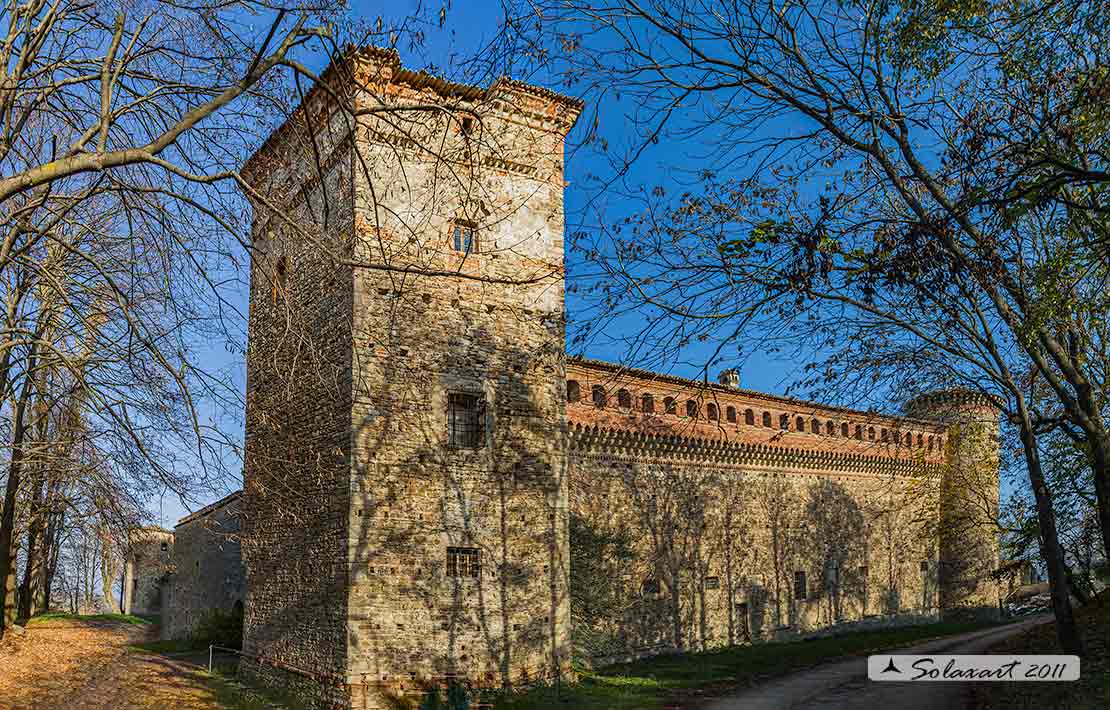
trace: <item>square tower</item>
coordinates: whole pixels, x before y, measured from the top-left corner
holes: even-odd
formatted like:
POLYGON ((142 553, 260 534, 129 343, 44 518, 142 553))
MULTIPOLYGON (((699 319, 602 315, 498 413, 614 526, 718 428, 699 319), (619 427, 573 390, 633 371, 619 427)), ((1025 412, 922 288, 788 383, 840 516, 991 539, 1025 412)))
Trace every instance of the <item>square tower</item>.
POLYGON ((485 687, 529 682, 567 673, 569 629, 563 275, 563 145, 582 105, 551 92, 502 78, 485 90, 402 69, 396 52, 365 48, 333 64, 291 119, 275 132, 242 172, 255 193, 249 329, 243 555, 248 577, 244 646, 247 672, 271 683, 294 686, 321 703, 371 708, 457 677, 485 687))

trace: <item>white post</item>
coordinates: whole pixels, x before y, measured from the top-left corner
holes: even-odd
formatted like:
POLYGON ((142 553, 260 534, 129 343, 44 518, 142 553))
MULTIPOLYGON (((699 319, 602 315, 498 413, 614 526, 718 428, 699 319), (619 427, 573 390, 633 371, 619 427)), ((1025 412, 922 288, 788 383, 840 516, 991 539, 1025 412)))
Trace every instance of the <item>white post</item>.
POLYGON ((212 673, 213 665, 213 650, 214 646, 210 644, 209 653, 209 658, 208 671, 210 675, 212 673))

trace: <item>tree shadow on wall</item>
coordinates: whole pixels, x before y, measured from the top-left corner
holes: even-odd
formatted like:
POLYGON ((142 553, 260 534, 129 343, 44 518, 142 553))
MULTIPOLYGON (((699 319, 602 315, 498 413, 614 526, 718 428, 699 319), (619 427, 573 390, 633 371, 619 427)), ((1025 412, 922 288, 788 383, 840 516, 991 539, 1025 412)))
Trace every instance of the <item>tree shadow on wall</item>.
POLYGON ((428 303, 414 292, 391 293, 389 342, 374 334, 374 352, 357 347, 352 463, 349 585, 349 665, 364 681, 363 693, 402 696, 459 680, 481 687, 503 687, 558 677, 569 670, 569 649, 565 643, 569 612, 566 507, 566 459, 562 396, 562 324, 530 316, 520 327, 544 330, 545 345, 532 350, 506 347, 503 334, 489 331, 479 313, 462 308, 436 314, 436 327, 428 329, 428 303), (452 393, 477 403, 478 431, 473 441, 449 442, 449 420, 468 413, 450 410, 452 393))

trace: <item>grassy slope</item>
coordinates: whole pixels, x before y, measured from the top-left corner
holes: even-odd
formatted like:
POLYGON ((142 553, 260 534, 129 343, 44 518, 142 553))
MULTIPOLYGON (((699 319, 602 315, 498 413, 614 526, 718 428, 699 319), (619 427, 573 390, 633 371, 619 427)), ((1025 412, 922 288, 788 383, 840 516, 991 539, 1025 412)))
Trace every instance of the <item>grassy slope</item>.
MULTIPOLYGON (((1104 592, 1093 604, 1076 612, 1077 622, 1084 636, 1087 652, 1081 663, 1081 679, 1074 682, 1056 682, 984 683, 976 687, 976 710, 1103 710, 1110 707, 1110 592, 1104 592)), ((1046 624, 991 648, 993 653, 1060 653, 1056 644, 1054 624, 1046 624)))
POLYGON ((79 615, 62 612, 49 612, 30 618, 27 623, 31 625, 50 621, 65 620, 96 621, 109 621, 135 625, 147 625, 153 623, 149 619, 137 616, 122 614, 101 614, 79 615))
POLYGON ((697 695, 718 693, 733 687, 743 686, 843 656, 860 654, 915 643, 922 640, 967 632, 990 625, 981 623, 939 623, 880 631, 852 633, 837 637, 785 643, 772 643, 732 648, 720 651, 663 656, 634 663, 617 665, 594 672, 581 672, 578 683, 565 685, 558 689, 548 686, 494 699, 497 710, 534 710, 570 707, 583 710, 622 710, 659 708, 697 695))

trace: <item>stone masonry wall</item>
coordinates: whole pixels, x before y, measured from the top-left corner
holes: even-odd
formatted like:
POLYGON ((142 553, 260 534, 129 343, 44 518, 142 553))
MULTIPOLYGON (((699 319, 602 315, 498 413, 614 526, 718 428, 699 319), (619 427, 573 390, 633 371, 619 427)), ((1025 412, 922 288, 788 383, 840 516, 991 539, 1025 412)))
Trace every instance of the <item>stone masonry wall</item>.
POLYGON ((169 639, 188 638, 206 615, 214 611, 229 613, 243 608, 246 590, 239 535, 240 531, 239 501, 241 492, 235 493, 183 519, 175 526, 174 553, 175 571, 169 589, 170 603, 163 617, 162 636, 169 639))
POLYGON ((130 538, 130 552, 125 563, 124 576, 124 613, 140 615, 162 615, 167 601, 165 587, 173 571, 174 537, 172 532, 159 528, 140 528, 132 531, 130 538))
MULTIPOLYGON (((899 418, 852 411, 586 361, 574 361, 568 368, 572 575, 576 651, 587 657, 606 660, 684 649, 700 649, 813 631, 876 617, 908 621, 937 616, 941 609, 941 489, 952 473, 952 449, 990 451, 991 441, 951 442, 960 431, 935 420, 899 418), (805 596, 795 594, 799 573, 804 574, 805 596)), ((983 584, 993 566, 985 562, 967 571, 983 584)), ((948 589, 943 603, 951 604, 960 591, 948 589)), ((997 462, 994 458, 994 489, 997 496, 997 462)))
POLYGON ((526 683, 569 671, 564 407, 563 216, 562 138, 578 113, 548 96, 509 86, 482 91, 428 87, 393 65, 366 67, 368 84, 380 79, 386 99, 400 106, 416 102, 444 104, 446 111, 404 126, 407 136, 385 120, 370 118, 361 126, 358 162, 366 172, 356 172, 356 255, 359 262, 390 267, 359 269, 355 282, 355 303, 352 503, 349 522, 349 678, 356 707, 380 707, 392 696, 413 695, 452 676, 485 686, 526 683), (455 392, 479 401, 480 445, 452 447, 448 441, 448 399, 455 392), (449 546, 474 550, 480 571, 474 576, 450 576, 446 559, 449 546), (477 253, 454 250, 452 221, 473 225, 478 243, 477 253), (432 143, 438 147, 434 156, 414 148, 432 143))
POLYGON ((244 650, 253 659, 242 667, 245 675, 267 680, 289 673, 289 684, 302 688, 307 702, 328 706, 349 702, 343 678, 347 663, 346 551, 349 501, 352 322, 352 271, 349 262, 352 215, 352 156, 349 128, 314 92, 315 102, 308 105, 315 148, 308 142, 303 113, 274 135, 243 172, 269 205, 255 199, 247 370, 246 450, 242 504, 242 553, 248 579, 244 628, 244 650))

